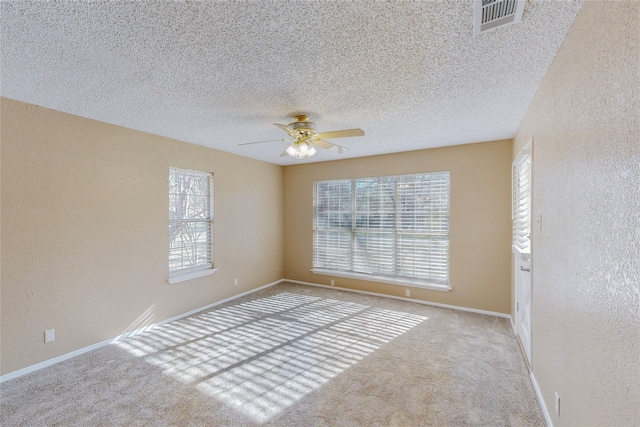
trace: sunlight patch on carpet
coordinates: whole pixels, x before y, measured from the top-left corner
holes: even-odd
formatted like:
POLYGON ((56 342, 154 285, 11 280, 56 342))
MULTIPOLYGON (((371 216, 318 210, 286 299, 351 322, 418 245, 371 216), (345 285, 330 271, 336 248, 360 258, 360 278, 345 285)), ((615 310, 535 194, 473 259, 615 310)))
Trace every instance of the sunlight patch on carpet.
POLYGON ((257 422, 265 422, 379 348, 424 321, 427 317, 354 303, 284 292, 273 296, 209 311, 155 328, 152 333, 142 333, 116 344, 159 368, 167 375, 186 384, 192 385, 202 392, 217 399, 257 422))

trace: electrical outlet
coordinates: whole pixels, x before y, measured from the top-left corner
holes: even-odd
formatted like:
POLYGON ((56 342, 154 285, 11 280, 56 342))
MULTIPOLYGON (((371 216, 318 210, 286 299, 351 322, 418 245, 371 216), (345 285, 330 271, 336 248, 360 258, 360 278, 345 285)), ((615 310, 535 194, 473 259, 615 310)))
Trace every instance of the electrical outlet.
POLYGON ((234 278, 234 286, 237 286, 238 284, 238 278, 234 278))
POLYGON ((405 295, 406 297, 410 297, 411 296, 410 294, 410 290, 408 289, 405 290, 405 295))
POLYGON ((332 279, 330 281, 331 286, 335 286, 335 281, 336 280, 332 279))
POLYGON ((55 339, 55 333, 54 329, 49 329, 51 330, 46 330, 44 334, 44 342, 47 343, 53 342, 55 339))
POLYGON ((556 413, 559 418, 560 415, 560 398, 558 392, 555 392, 555 407, 556 413))

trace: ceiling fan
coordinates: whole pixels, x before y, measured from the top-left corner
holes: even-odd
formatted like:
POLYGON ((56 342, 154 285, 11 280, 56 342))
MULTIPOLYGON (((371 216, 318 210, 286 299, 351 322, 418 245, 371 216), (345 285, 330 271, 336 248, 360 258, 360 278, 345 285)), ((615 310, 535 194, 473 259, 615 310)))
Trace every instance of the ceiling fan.
POLYGON ((285 131, 291 138, 239 144, 240 145, 249 145, 269 142, 284 141, 291 142, 291 144, 279 157, 289 156, 300 159, 313 156, 317 152, 316 147, 332 150, 336 151, 341 154, 348 150, 349 148, 326 141, 326 139, 349 137, 364 136, 364 131, 360 129, 352 129, 322 132, 317 132, 315 123, 309 120, 307 115, 304 114, 294 115, 295 121, 287 125, 274 123, 274 125, 285 131))

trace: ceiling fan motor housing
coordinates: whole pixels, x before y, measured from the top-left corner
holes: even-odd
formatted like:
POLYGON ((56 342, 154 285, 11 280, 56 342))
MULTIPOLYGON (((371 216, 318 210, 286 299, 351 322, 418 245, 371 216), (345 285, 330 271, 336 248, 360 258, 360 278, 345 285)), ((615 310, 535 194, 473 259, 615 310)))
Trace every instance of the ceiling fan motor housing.
POLYGON ((304 135, 305 134, 308 136, 316 133, 315 128, 316 130, 316 124, 308 119, 307 115, 295 115, 296 120, 288 125, 290 128, 295 130, 304 135))

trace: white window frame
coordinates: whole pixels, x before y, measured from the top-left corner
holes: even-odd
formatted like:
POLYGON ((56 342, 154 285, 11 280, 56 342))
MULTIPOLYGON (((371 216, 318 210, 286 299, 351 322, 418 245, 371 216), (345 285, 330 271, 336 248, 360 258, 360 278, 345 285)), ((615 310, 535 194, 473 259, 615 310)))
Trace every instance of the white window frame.
MULTIPOLYGON (((450 171, 415 174, 318 181, 313 182, 313 267, 311 271, 315 274, 349 278, 444 291, 448 291, 452 289, 449 283, 449 243, 450 199, 450 171), (357 212, 363 214, 356 202, 356 182, 362 183, 368 180, 385 180, 386 184, 393 180, 395 188, 384 194, 393 199, 393 210, 366 211, 381 218, 383 213, 393 212, 393 217, 387 214, 389 231, 373 231, 374 234, 392 237, 393 243, 385 247, 383 256, 378 253, 379 258, 386 257, 383 267, 376 265, 374 269, 387 271, 382 274, 362 271, 362 262, 355 260, 359 256, 368 256, 368 252, 359 248, 356 242, 356 235, 369 233, 369 228, 357 227, 357 212), (439 214, 445 213, 447 218, 436 221, 439 231, 407 231, 406 227, 401 227, 401 207, 398 183, 412 178, 425 183, 430 180, 437 179, 438 185, 446 185, 445 189, 433 187, 431 196, 446 200, 446 209, 437 211, 429 207, 429 212, 439 214), (436 250, 428 249, 431 259, 436 256, 439 262, 446 265, 431 269, 427 260, 415 269, 429 272, 432 277, 412 277, 402 273, 397 253, 402 252, 398 243, 400 238, 409 234, 429 240, 440 241, 445 248, 446 255, 432 254, 436 250), (319 216, 322 194, 318 194, 321 184, 338 186, 345 191, 341 199, 339 212, 332 210, 332 214, 347 218, 344 226, 341 218, 339 228, 331 227, 324 218, 319 216), (322 254, 335 249, 333 257, 340 256, 340 266, 328 265, 327 259, 322 259, 322 254), (328 232, 338 236, 339 243, 329 243, 328 232), (347 190, 351 186, 350 197, 347 190)), ((422 208, 429 205, 421 204, 422 208)), ((413 258, 414 263, 419 258, 413 258)), ((410 212, 404 211, 405 215, 410 212)))
POLYGON ((169 276, 167 280, 170 284, 173 284, 215 273, 213 245, 214 229, 214 186, 213 173, 181 168, 169 167, 169 237, 168 245, 169 251, 169 276), (183 214, 178 214, 178 206, 172 206, 171 187, 172 178, 176 175, 182 177, 204 178, 209 180, 208 185, 208 195, 203 192, 187 194, 183 214), (200 234, 196 242, 174 246, 176 235, 172 236, 172 230, 177 230, 177 224, 188 224, 207 228, 206 232, 200 234), (191 212, 192 202, 195 197, 202 197, 208 204, 208 211, 202 211, 198 214, 191 212), (183 257, 178 256, 182 261, 182 267, 172 267, 171 259, 176 255, 171 252, 179 249, 185 253, 183 257), (204 246, 204 262, 202 262, 203 236, 205 240, 204 246), (182 216, 176 219, 176 215, 182 216))

